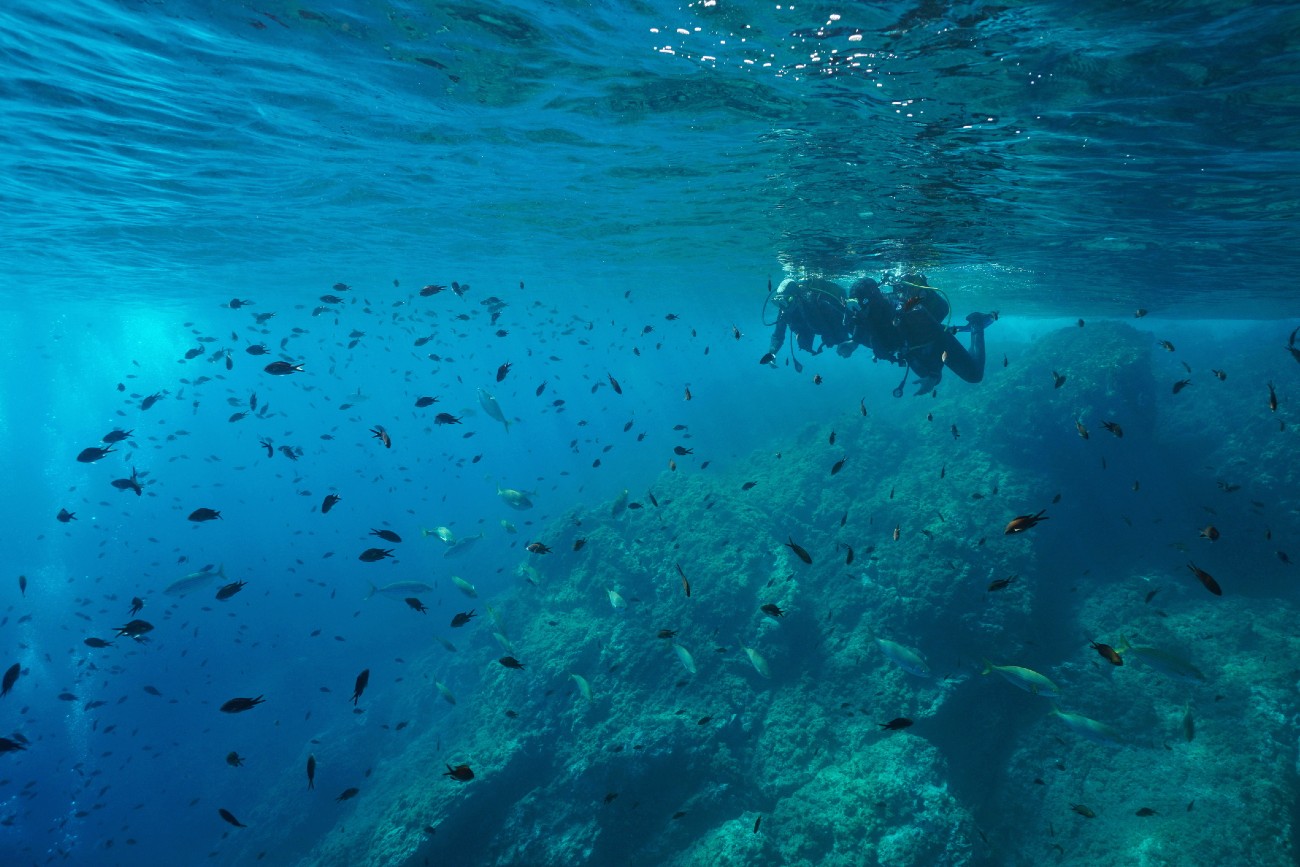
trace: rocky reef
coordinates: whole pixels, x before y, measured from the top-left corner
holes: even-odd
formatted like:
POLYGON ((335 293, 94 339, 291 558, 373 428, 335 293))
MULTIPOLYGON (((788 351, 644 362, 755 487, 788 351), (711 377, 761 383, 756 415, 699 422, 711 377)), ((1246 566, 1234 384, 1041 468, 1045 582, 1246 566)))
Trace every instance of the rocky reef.
MULTIPOLYGON (((1235 454, 1270 454, 1283 463, 1275 424, 1239 425, 1209 467, 1188 466, 1176 397, 1158 384, 1152 335, 1121 323, 1099 323, 1047 335, 976 387, 945 383, 940 397, 916 399, 896 425, 856 411, 788 435, 770 450, 718 470, 664 473, 645 494, 618 498, 559 520, 543 534, 554 553, 532 557, 516 589, 491 604, 456 654, 435 646, 417 665, 427 689, 409 700, 420 734, 376 767, 368 792, 319 843, 303 865, 685 865, 1290 864, 1297 796, 1295 605, 1238 568, 1263 543, 1246 531, 1216 543, 1214 570, 1226 588, 1222 599, 1209 595, 1186 568, 1202 514, 1164 498, 1191 491, 1208 503, 1235 454), (985 661, 1035 670, 1061 688, 1054 700, 981 672, 985 661), (927 670, 916 673, 882 650, 881 638, 913 651, 927 670), (431 686, 454 676, 476 684, 450 705, 431 686), (1010 518, 1046 509, 1047 520, 1023 534, 1003 534, 1010 518), (447 765, 464 761, 474 768, 468 783, 442 775, 447 765), (1105 659, 1089 642, 1119 647, 1121 666, 1105 659), (526 666, 512 671, 496 661, 508 652, 526 666)), ((1271 511, 1273 538, 1295 537, 1294 513, 1271 511)))

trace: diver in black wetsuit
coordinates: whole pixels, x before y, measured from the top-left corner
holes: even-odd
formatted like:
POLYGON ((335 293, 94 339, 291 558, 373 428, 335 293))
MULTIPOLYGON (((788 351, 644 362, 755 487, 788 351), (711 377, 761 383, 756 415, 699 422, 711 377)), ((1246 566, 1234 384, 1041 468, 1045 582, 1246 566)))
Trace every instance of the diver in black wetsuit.
MULTIPOLYGON (((912 273, 891 282, 892 295, 887 296, 875 280, 865 277, 852 286, 846 305, 852 328, 852 338, 840 344, 838 354, 848 358, 859 344, 871 348, 876 358, 902 365, 919 378, 917 395, 928 394, 938 385, 945 365, 966 382, 979 383, 983 377, 985 362, 984 329, 997 319, 997 314, 971 313, 965 327, 944 327, 950 306, 942 294, 929 285, 924 275, 912 273), (954 334, 961 331, 971 332, 969 350, 961 345, 954 334)), ((900 397, 907 374, 894 393, 900 397)))
POLYGON ((786 340, 787 327, 793 334, 799 349, 814 355, 820 354, 825 348, 841 344, 851 337, 851 327, 847 315, 845 292, 841 286, 823 278, 813 278, 804 281, 784 280, 771 298, 779 311, 767 354, 761 359, 761 363, 774 365, 776 354, 786 340), (814 350, 813 342, 816 337, 821 337, 821 346, 814 350))
MULTIPOLYGON (((918 395, 930 393, 938 385, 945 365, 966 382, 976 383, 982 380, 985 364, 984 329, 997 319, 997 314, 971 313, 965 327, 945 327, 950 307, 942 293, 929 285, 923 274, 911 273, 891 281, 888 295, 873 278, 863 278, 854 283, 847 295, 838 284, 818 277, 803 281, 784 280, 772 298, 780 310, 768 352, 759 362, 775 366, 775 357, 785 339, 787 327, 794 332, 799 348, 816 355, 830 345, 844 358, 850 357, 859 344, 871 348, 876 359, 902 365, 918 378, 918 395), (971 332, 970 349, 964 348, 954 335, 962 330, 971 332), (814 351, 813 340, 820 335, 822 345, 814 351)), ((893 394, 901 397, 907 374, 893 394)))

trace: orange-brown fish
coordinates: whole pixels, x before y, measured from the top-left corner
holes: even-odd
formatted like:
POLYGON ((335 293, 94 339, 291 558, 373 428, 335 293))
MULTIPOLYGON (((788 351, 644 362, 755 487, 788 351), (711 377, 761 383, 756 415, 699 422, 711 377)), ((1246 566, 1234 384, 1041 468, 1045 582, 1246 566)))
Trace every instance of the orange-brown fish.
POLYGON ((1091 642, 1090 646, 1094 649, 1104 658, 1112 664, 1118 666, 1123 665, 1123 660, 1119 653, 1111 646, 1103 643, 1091 642))
POLYGON ((1014 518, 1007 524, 1004 530, 1004 534, 1008 535, 1021 533, 1035 526, 1040 522, 1049 519, 1045 514, 1045 509, 1033 515, 1021 515, 1014 518))

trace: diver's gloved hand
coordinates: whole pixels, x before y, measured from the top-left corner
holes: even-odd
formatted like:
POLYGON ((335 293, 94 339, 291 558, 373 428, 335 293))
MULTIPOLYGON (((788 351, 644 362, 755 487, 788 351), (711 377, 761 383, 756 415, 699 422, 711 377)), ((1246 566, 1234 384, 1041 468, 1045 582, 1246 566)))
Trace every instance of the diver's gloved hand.
POLYGON ((760 364, 770 366, 774 368, 776 367, 776 356, 774 352, 770 351, 762 356, 759 361, 760 364))
POLYGON ((940 376, 931 376, 929 377, 923 377, 917 380, 918 389, 913 396, 920 396, 931 393, 935 387, 940 383, 940 376))
POLYGON ((966 318, 971 330, 982 331, 998 319, 998 315, 997 310, 987 314, 978 312, 971 313, 966 318))

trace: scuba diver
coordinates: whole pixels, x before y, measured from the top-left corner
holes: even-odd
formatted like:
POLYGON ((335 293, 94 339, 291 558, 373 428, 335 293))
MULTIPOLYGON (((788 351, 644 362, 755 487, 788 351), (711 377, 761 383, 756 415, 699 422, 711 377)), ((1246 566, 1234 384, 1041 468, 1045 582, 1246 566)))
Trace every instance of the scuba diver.
POLYGON ((767 353, 759 363, 775 365, 775 358, 786 338, 787 328, 793 333, 795 342, 801 350, 814 355, 820 354, 825 348, 841 344, 850 339, 851 329, 847 314, 846 297, 843 287, 823 278, 813 278, 803 281, 787 278, 779 286, 771 299, 778 309, 778 315, 767 353), (815 337, 821 337, 821 345, 814 351, 813 343, 815 337))
MULTIPOLYGON (((985 363, 984 330, 997 319, 997 314, 971 313, 964 327, 950 327, 943 324, 949 315, 950 306, 942 293, 929 285, 923 274, 911 273, 887 282, 892 292, 887 296, 875 279, 863 278, 854 283, 844 301, 845 319, 849 334, 848 339, 823 340, 825 345, 836 345, 838 354, 847 359, 861 345, 869 347, 877 360, 885 360, 907 368, 902 382, 893 391, 894 396, 901 397, 909 374, 917 376, 917 395, 929 394, 939 384, 945 365, 966 382, 977 383, 983 378, 985 363), (955 335, 963 330, 971 333, 969 350, 961 345, 955 335)), ((769 352, 760 363, 774 363, 774 353, 769 352)), ((831 334, 838 335, 836 329, 828 329, 831 334)), ((818 280, 819 285, 830 281, 818 280)))

